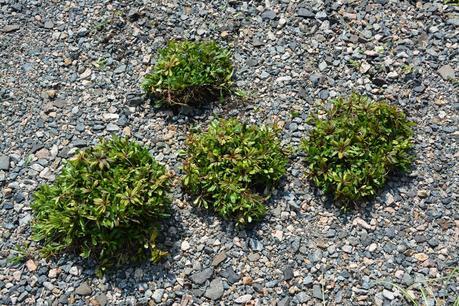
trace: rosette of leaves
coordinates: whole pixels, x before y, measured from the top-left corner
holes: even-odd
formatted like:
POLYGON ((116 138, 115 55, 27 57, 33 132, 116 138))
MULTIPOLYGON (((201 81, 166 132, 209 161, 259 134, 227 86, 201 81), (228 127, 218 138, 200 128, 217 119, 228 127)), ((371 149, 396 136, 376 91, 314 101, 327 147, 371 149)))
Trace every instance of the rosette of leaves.
POLYGON ((331 106, 320 113, 309 117, 308 122, 312 127, 308 138, 302 141, 302 148, 306 155, 305 160, 308 166, 308 176, 317 186, 325 192, 333 195, 336 202, 345 207, 364 198, 374 196, 378 189, 382 188, 390 174, 396 171, 407 171, 413 159, 411 152, 413 132, 411 127, 415 124, 407 119, 405 114, 395 106, 383 101, 377 102, 356 93, 347 98, 339 98, 331 101, 331 106))
POLYGON ((215 98, 222 97, 230 91, 233 84, 232 78, 234 70, 230 51, 221 47, 216 43, 212 41, 195 42, 193 41, 170 41, 165 48, 159 51, 159 57, 156 62, 150 73, 146 75, 142 85, 143 90, 157 100, 159 104, 176 105, 194 105, 215 100, 215 98))
POLYGON ((235 220, 239 225, 244 225, 261 220, 267 211, 265 200, 269 197, 269 193, 284 174, 288 160, 283 151, 278 137, 279 127, 247 125, 235 119, 213 121, 206 132, 191 133, 187 140, 186 159, 183 166, 184 171, 183 184, 186 190, 195 197, 194 202, 198 206, 213 210, 223 218, 235 220))
POLYGON ((163 166, 156 161, 146 148, 125 138, 114 137, 110 140, 103 140, 95 146, 79 152, 64 165, 61 173, 51 185, 43 185, 35 192, 32 207, 35 217, 33 224, 33 239, 43 242, 42 249, 44 255, 51 256, 66 251, 74 251, 86 258, 94 258, 102 269, 124 263, 143 260, 149 257, 153 261, 157 261, 166 254, 157 247, 156 242, 160 221, 168 216, 171 200, 169 196, 170 184, 170 175, 163 166))

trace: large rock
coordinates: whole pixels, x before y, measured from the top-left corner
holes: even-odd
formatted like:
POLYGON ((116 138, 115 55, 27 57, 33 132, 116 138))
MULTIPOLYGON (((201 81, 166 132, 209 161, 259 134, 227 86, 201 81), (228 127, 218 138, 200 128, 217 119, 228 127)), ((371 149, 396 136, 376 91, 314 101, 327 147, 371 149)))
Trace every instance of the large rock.
POLYGON ((218 277, 211 281, 209 288, 206 290, 205 295, 208 298, 212 300, 217 300, 221 298, 224 292, 222 279, 218 277))
POLYGON ((213 273, 213 269, 211 268, 207 268, 203 270, 194 274, 190 277, 193 282, 197 284, 202 284, 206 282, 212 275, 213 273))
POLYGON ((10 159, 9 156, 1 155, 0 156, 0 170, 9 170, 10 163, 10 159))

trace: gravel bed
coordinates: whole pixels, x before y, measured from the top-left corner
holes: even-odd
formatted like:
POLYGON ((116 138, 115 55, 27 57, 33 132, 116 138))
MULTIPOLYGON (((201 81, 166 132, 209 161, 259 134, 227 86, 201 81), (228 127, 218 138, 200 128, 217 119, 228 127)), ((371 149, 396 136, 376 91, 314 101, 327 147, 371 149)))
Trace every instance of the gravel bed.
MULTIPOLYGON (((399 291, 381 281, 393 282, 403 287, 429 279, 447 276, 459 263, 458 137, 459 7, 447 6, 441 1, 410 1, 232 0, 76 1, 0 0, 0 305, 262 305, 318 305, 325 301, 330 305, 401 305, 405 303, 399 291), (165 228, 163 245, 171 250, 164 264, 123 267, 101 278, 96 278, 94 265, 68 253, 47 261, 33 254, 24 264, 11 264, 21 246, 37 247, 30 242, 31 198, 36 186, 53 180, 63 161, 79 148, 96 143, 98 138, 112 134, 129 135, 149 147, 158 159, 179 174, 181 158, 178 154, 190 127, 207 125, 212 118, 236 116, 253 123, 269 123, 277 121, 284 126, 283 143, 296 146, 307 130, 305 119, 315 104, 353 90, 400 105, 415 122, 416 161, 409 175, 393 178, 379 196, 360 209, 345 213, 332 206, 305 180, 301 154, 292 157, 288 173, 269 204, 270 212, 264 221, 250 229, 239 230, 230 223, 191 207, 177 184, 173 218, 165 228), (139 86, 142 77, 154 63, 156 51, 172 38, 217 39, 234 50, 237 85, 251 96, 247 102, 232 100, 225 104, 215 104, 196 110, 183 108, 178 112, 153 108, 143 100, 139 86)), ((457 278, 435 289, 437 295, 449 303, 459 294, 459 282, 457 278)))

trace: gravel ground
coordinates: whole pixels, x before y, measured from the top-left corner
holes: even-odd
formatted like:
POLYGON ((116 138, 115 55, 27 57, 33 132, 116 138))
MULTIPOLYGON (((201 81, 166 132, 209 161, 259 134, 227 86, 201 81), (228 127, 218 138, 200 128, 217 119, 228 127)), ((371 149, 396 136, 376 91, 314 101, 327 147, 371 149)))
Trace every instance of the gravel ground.
MULTIPOLYGON (((377 282, 389 281, 404 287, 429 279, 447 276, 459 263, 458 145, 459 9, 436 0, 430 3, 387 0, 366 1, 234 0, 219 1, 191 0, 116 1, 0 0, 0 301, 0 305, 155 305, 319 305, 323 299, 330 305, 405 305, 399 290, 377 282), (345 214, 327 203, 305 180, 301 156, 292 158, 287 175, 270 203, 270 213, 263 222, 251 229, 238 230, 230 223, 190 207, 186 196, 177 189, 173 220, 165 230, 164 244, 171 252, 165 264, 125 267, 101 279, 95 276, 94 265, 69 254, 47 261, 27 252, 25 264, 12 264, 10 260, 18 257, 15 249, 28 244, 32 216, 30 208, 31 195, 38 185, 53 180, 62 161, 79 148, 95 143, 98 138, 114 133, 130 135, 150 148, 157 158, 179 173, 181 159, 176 153, 182 146, 188 129, 196 125, 205 126, 213 117, 236 116, 253 123, 267 123, 277 120, 284 124, 283 143, 296 146, 308 128, 304 120, 317 102, 356 91, 400 105, 415 122, 416 162, 410 175, 393 179, 378 197, 360 209, 345 214), (172 38, 216 39, 233 48, 238 86, 249 93, 250 99, 245 104, 235 101, 198 110, 183 109, 178 113, 154 109, 144 102, 139 91, 139 82, 155 60, 154 52, 172 38)), ((435 289, 436 295, 450 304, 459 293, 459 279, 455 278, 435 289)))

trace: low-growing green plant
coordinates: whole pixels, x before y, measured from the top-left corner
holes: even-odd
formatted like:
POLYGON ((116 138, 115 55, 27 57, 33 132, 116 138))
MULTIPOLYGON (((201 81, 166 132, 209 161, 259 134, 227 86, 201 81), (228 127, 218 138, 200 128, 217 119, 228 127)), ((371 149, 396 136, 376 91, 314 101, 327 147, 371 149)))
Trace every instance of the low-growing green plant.
POLYGON ((216 43, 212 41, 197 42, 189 41, 170 41, 165 49, 159 50, 159 57, 155 65, 150 73, 146 75, 142 85, 143 90, 155 98, 161 103, 171 105, 193 105, 206 102, 217 97, 223 97, 226 93, 230 92, 233 84, 232 78, 234 70, 230 51, 221 47, 216 43))
POLYGON ((264 202, 269 196, 269 192, 279 181, 285 172, 287 160, 277 135, 280 128, 263 126, 247 125, 235 119, 223 120, 214 120, 206 132, 199 133, 192 133, 187 140, 186 160, 183 167, 185 174, 183 181, 185 189, 196 198, 194 203, 199 206, 212 209, 218 214, 226 219, 234 219, 240 226, 262 219, 267 210, 264 202))
POLYGON ((7 259, 7 262, 13 265, 21 264, 25 262, 29 259, 33 257, 32 252, 27 241, 24 243, 15 245, 14 249, 11 249, 10 252, 11 256, 7 259))
POLYGON ((169 195, 170 175, 163 166, 158 163, 146 148, 125 138, 114 137, 110 140, 103 140, 96 146, 80 151, 66 163, 61 173, 51 185, 43 185, 35 192, 32 206, 35 216, 33 227, 33 239, 43 242, 42 251, 44 255, 51 256, 66 250, 73 250, 85 258, 91 257, 97 260, 100 268, 104 269, 118 264, 141 260, 148 257, 155 262, 166 253, 157 248, 156 241, 158 234, 159 221, 168 216, 171 202, 169 195))
POLYGON ((384 185, 389 174, 397 170, 407 170, 413 159, 410 149, 412 148, 412 129, 413 123, 408 120, 403 112, 396 107, 383 101, 379 102, 372 101, 368 98, 357 94, 353 94, 348 98, 339 98, 332 101, 331 107, 309 117, 307 122, 313 126, 308 138, 302 141, 301 149, 307 154, 305 160, 308 165, 308 177, 321 189, 325 192, 333 194, 334 198, 344 207, 363 198, 375 195, 376 191, 384 185))

